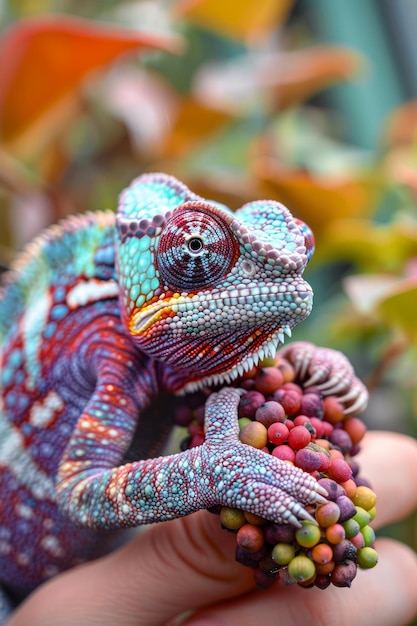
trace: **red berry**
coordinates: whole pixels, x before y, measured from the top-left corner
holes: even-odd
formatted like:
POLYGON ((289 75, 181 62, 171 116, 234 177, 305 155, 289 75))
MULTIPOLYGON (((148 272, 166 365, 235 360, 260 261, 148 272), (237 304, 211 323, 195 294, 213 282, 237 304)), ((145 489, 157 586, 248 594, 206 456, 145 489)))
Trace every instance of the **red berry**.
POLYGON ((263 548, 264 542, 264 537, 261 527, 250 524, 245 524, 238 530, 236 538, 237 545, 248 552, 253 553, 257 552, 263 548))
POLYGON ((273 394, 272 398, 282 404, 284 410, 287 415, 296 415, 299 411, 301 405, 301 401, 302 393, 295 390, 290 389, 290 390, 281 389, 273 394))
POLYGON ((324 415, 324 419, 329 422, 333 424, 343 421, 344 417, 344 408, 342 404, 333 396, 329 396, 323 400, 324 415))
POLYGON ((290 431, 288 437, 288 442, 291 447, 297 450, 303 448, 308 445, 311 441, 311 435, 305 426, 294 426, 290 431))
POLYGON ((280 422, 275 422, 269 427, 267 432, 268 440, 271 444, 279 445, 283 443, 287 440, 289 432, 288 428, 284 423, 280 422))
POLYGON ((283 375, 280 370, 275 367, 266 367, 261 369, 258 373, 255 378, 255 389, 262 393, 267 395, 271 394, 283 384, 283 375))
POLYGON ((311 424, 310 419, 310 418, 304 415, 297 415, 294 419, 294 425, 297 426, 302 425, 311 424))
POLYGON ((344 422, 344 428, 350 436, 351 440, 354 445, 360 442, 365 434, 366 430, 366 426, 363 421, 356 417, 348 417, 344 422))
POLYGON ((316 436, 317 438, 321 438, 324 432, 323 425, 323 421, 316 417, 313 416, 309 418, 311 424, 316 432, 316 436))
POLYGON ((344 459, 336 458, 332 458, 328 471, 329 477, 334 480, 340 483, 344 482, 350 479, 352 475, 352 470, 348 463, 344 459))

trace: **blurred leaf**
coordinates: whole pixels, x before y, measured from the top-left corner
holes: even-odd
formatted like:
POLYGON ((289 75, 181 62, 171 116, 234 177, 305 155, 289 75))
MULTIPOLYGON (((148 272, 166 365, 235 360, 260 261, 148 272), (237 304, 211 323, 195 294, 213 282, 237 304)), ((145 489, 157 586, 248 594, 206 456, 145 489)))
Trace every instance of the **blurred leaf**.
POLYGON ((109 72, 100 84, 96 98, 117 118, 123 121, 128 130, 129 138, 138 154, 143 155, 145 159, 159 158, 162 146, 173 125, 179 104, 177 95, 169 85, 161 78, 141 68, 126 66, 109 72))
POLYGON ((417 340, 416 306, 417 302, 417 279, 406 279, 397 283, 390 291, 385 298, 378 303, 376 310, 379 315, 389 326, 398 327, 410 337, 413 341, 417 340))
POLYGON ((378 302, 385 297, 398 282, 398 276, 387 274, 367 274, 361 275, 350 276, 344 279, 343 284, 346 292, 357 311, 363 314, 374 314, 378 302))
POLYGON ((198 97, 209 105, 219 109, 239 114, 260 102, 269 112, 286 109, 310 97, 318 91, 338 81, 347 79, 357 72, 362 60, 357 53, 347 49, 332 47, 313 47, 305 50, 291 52, 249 51, 225 62, 207 63, 200 68, 194 80, 194 91, 198 97))
POLYGON ((278 27, 286 17, 294 3, 295 0, 180 0, 173 6, 173 15, 178 18, 184 18, 188 21, 223 34, 229 37, 251 41, 257 41, 278 27))
POLYGON ((394 147, 404 146, 417 141, 417 101, 413 101, 397 108, 389 117, 383 131, 383 137, 385 149, 388 150, 394 147))
POLYGON ((188 153, 223 126, 231 119, 230 115, 210 108, 192 99, 185 97, 178 101, 178 106, 172 127, 162 147, 162 157, 167 158, 178 158, 188 153))
POLYGON ((259 156, 254 163, 254 172, 261 184, 263 195, 282 201, 300 218, 306 221, 315 232, 318 244, 325 245, 324 235, 330 224, 337 224, 339 220, 356 216, 369 214, 373 207, 377 190, 374 175, 366 173, 348 176, 319 175, 286 166, 276 159, 266 156, 259 156))
POLYGON ((413 339, 417 339, 416 307, 417 301, 417 277, 399 279, 394 275, 373 274, 375 275, 352 276, 344 280, 344 287, 350 299, 358 312, 375 317, 391 328, 401 331, 413 339))
POLYGON ((321 246, 317 246, 317 254, 320 259, 332 260, 336 259, 354 262, 361 269, 368 272, 386 271, 391 272, 401 272, 409 259, 417 256, 417 223, 407 219, 399 220, 393 223, 376 225, 370 220, 354 218, 350 219, 334 220, 330 221, 325 230, 325 236, 321 246))
POLYGON ((357 52, 344 48, 325 46, 316 46, 294 52, 283 54, 264 68, 264 75, 259 79, 265 84, 270 86, 273 100, 275 104, 275 109, 281 110, 310 98, 315 93, 337 82, 348 79, 358 74, 364 64, 364 59, 357 52))
POLYGON ((62 128, 73 115, 76 101, 75 94, 83 79, 93 71, 104 67, 124 53, 147 49, 170 51, 178 50, 178 38, 172 36, 133 31, 61 15, 50 17, 35 18, 18 22, 5 33, 0 41, 0 58, 2 69, 0 76, 0 138, 8 149, 24 157, 33 157, 50 139, 58 128, 62 128))

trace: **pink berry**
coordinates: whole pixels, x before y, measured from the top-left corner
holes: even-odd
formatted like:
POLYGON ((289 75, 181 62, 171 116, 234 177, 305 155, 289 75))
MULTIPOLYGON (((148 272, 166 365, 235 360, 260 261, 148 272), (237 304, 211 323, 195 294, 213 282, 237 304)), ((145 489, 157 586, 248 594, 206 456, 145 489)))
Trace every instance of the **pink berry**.
POLYGON ((295 465, 299 467, 304 471, 309 473, 313 472, 319 468, 322 462, 320 455, 316 452, 307 448, 304 448, 297 451, 295 457, 295 465))
POLYGON ((351 440, 354 445, 359 443, 362 439, 365 434, 366 430, 366 426, 363 421, 356 417, 348 417, 344 422, 344 428, 350 436, 351 440))
POLYGON ((272 424, 276 422, 283 422, 285 418, 285 412, 281 404, 277 402, 273 401, 267 401, 256 410, 255 416, 255 420, 260 422, 267 428, 272 424))
POLYGON ((300 410, 304 415, 311 416, 315 416, 319 417, 323 415, 323 406, 321 398, 317 395, 313 393, 305 393, 301 399, 301 403, 300 410))
POLYGON ((330 501, 323 505, 319 507, 316 512, 316 519, 318 523, 321 527, 325 528, 337 523, 339 520, 340 514, 340 510, 338 506, 335 502, 330 501))
POLYGON ((324 432, 323 425, 323 421, 316 417, 313 416, 309 418, 311 424, 316 432, 316 436, 317 438, 321 438, 324 432))
POLYGON ((330 463, 330 459, 325 453, 319 452, 320 460, 321 458, 321 463, 318 469, 321 472, 325 472, 328 470, 330 463))
POLYGON ((265 403, 265 396, 258 391, 254 390, 246 393, 240 400, 238 408, 238 417, 247 417, 253 419, 255 415, 256 411, 261 405, 265 403))
POLYGON ((271 454, 277 458, 278 458, 283 461, 289 461, 293 463, 295 462, 295 453, 290 446, 286 445, 281 445, 279 446, 278 446, 273 449, 271 454))

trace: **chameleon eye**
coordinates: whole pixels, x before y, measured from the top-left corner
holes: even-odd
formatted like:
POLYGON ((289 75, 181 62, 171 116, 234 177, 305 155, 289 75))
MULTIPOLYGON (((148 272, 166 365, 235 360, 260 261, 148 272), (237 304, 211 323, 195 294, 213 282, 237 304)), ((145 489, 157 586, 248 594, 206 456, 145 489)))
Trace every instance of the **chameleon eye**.
POLYGON ((162 279, 168 288, 178 291, 192 291, 215 284, 230 270, 236 259, 237 253, 237 242, 224 220, 211 209, 200 203, 188 203, 174 211, 171 217, 167 222, 160 236, 157 253, 158 268, 162 279))
POLYGON ((204 246, 203 238, 194 236, 190 237, 187 243, 188 251, 189 249, 190 254, 195 255, 200 254, 203 252, 204 246))

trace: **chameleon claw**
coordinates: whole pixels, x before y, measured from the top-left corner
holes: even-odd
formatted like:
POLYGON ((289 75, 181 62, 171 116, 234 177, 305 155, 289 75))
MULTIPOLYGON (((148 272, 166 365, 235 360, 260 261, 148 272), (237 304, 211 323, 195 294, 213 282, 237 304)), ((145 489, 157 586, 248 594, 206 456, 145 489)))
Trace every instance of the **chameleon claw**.
POLYGON ((317 385, 318 388, 323 389, 322 385, 324 385, 327 383, 320 383, 320 382, 325 374, 325 371, 321 368, 315 371, 315 372, 308 380, 304 381, 303 385, 306 387, 315 386, 317 385))
POLYGON ((348 415, 356 413, 360 413, 365 410, 368 400, 368 396, 367 392, 361 392, 359 396, 355 402, 352 405, 345 409, 344 414, 348 415))
POLYGON ((341 380, 340 377, 334 377, 327 382, 316 386, 318 389, 323 392, 327 395, 336 395, 343 392, 347 389, 348 385, 347 380, 341 380))

